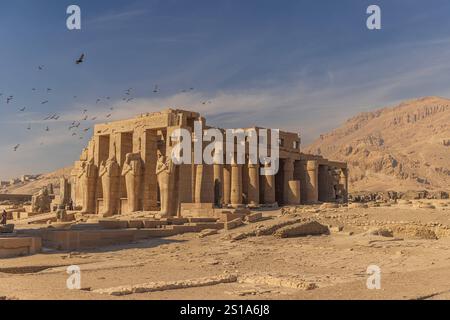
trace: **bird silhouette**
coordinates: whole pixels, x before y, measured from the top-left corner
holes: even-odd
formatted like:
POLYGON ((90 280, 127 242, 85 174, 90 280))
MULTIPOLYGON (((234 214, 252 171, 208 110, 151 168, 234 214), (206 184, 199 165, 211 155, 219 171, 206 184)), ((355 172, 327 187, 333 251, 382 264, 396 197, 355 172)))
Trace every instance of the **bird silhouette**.
POLYGON ((159 89, 158 85, 155 85, 153 92, 154 93, 158 93, 159 91, 159 89))
POLYGON ((46 126, 45 131, 48 131, 46 132, 50 131, 50 128, 48 126, 46 126))
POLYGON ((13 152, 16 152, 20 146, 20 144, 16 144, 18 145, 14 146, 13 150, 15 151, 13 152))
POLYGON ((38 68, 39 70, 43 70, 44 66, 45 65, 39 65, 38 68))
POLYGON ((106 115, 106 118, 110 118, 112 115, 113 114, 110 114, 106 115))
POLYGON ((77 59, 75 63, 78 65, 84 62, 85 54, 83 54, 85 53, 81 54, 81 56, 77 59))
POLYGON ((22 112, 26 110, 26 107, 24 107, 18 110, 21 112, 22 112))
POLYGON ((42 102, 40 103, 42 104, 46 104, 50 101, 46 100, 42 102))

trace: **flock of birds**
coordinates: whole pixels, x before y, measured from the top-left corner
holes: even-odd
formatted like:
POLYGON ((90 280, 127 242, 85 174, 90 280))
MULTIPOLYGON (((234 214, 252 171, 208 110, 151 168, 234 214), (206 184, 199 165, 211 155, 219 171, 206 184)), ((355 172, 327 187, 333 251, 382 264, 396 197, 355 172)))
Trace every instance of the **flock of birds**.
MULTIPOLYGON (((87 123, 90 121, 94 121, 98 120, 98 116, 89 116, 89 109, 84 108, 79 119, 72 121, 68 127, 69 132, 72 136, 81 140, 84 139, 84 135, 88 133, 91 129, 91 127, 84 127, 82 123, 87 123)), ((134 100, 133 93, 134 88, 129 88, 125 90, 122 99, 126 104, 134 100)), ((61 116, 57 113, 53 113, 46 116, 43 120, 47 122, 60 120, 61 116)), ((5 96, 0 92, 0 99, 5 98, 5 102, 9 105, 14 102, 14 95, 9 95, 5 96)), ((74 61, 77 66, 85 62, 85 54, 83 53, 74 61)), ((103 101, 107 102, 111 100, 111 97, 108 96, 96 99, 96 105, 103 101)), ((114 108, 109 106, 109 110, 105 117, 106 120, 112 117, 114 108)), ((160 93, 159 85, 155 85, 152 92, 156 94, 160 93)), ((191 92, 195 90, 192 86, 188 89, 184 89, 179 92, 183 93, 191 92)), ((42 129, 46 132, 51 132, 51 125, 49 124, 42 129)), ((22 107, 17 110, 22 113, 30 109, 26 107, 22 107)), ((38 65, 38 71, 45 71, 45 65, 38 65)), ((50 94, 54 90, 51 88, 46 88, 45 90, 46 94, 50 94)), ((40 102, 41 105, 45 105, 49 103, 49 100, 46 99, 40 102)), ((15 152, 20 148, 20 144, 18 144, 13 147, 13 151, 15 152)), ((202 101, 201 104, 204 105, 211 104, 213 101, 202 101)), ((32 130, 31 124, 29 124, 26 129, 28 130, 32 130)), ((37 88, 32 88, 33 93, 37 91, 37 88)), ((73 96, 74 99, 77 99, 77 96, 73 96)), ((45 143, 41 142, 42 146, 45 143)))

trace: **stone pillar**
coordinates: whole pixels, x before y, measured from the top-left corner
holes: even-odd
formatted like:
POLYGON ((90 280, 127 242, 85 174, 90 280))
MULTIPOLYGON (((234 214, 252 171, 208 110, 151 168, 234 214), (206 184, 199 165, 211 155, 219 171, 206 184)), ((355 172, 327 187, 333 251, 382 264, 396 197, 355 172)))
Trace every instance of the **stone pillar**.
POLYGON ((308 160, 306 168, 307 172, 306 179, 307 180, 305 184, 306 192, 306 197, 305 202, 308 203, 314 203, 318 202, 318 162, 315 160, 308 160))
POLYGON ((296 180, 292 180, 288 182, 289 185, 288 202, 289 205, 299 205, 301 201, 301 196, 300 181, 296 180))
POLYGON ((81 169, 79 179, 82 196, 82 214, 95 214, 96 209, 96 205, 95 201, 96 201, 95 195, 97 176, 97 169, 93 162, 94 161, 84 161, 81 166, 81 169))
POLYGON ((118 213, 119 199, 119 189, 120 173, 120 169, 119 165, 116 160, 115 157, 111 157, 108 161, 102 163, 99 172, 99 176, 102 182, 103 200, 103 204, 102 209, 100 212, 100 216, 104 217, 108 217, 114 215, 118 213))
POLYGON ((344 203, 347 203, 348 201, 348 170, 347 168, 343 168, 341 169, 340 180, 340 185, 342 186, 343 190, 343 199, 344 203))
POLYGON ((60 201, 59 205, 63 206, 67 206, 69 204, 71 197, 71 187, 69 181, 65 177, 61 177, 63 178, 60 178, 59 197, 59 201, 60 201))
POLYGON ((214 190, 214 202, 216 206, 222 206, 223 202, 223 165, 221 164, 214 164, 213 166, 214 174, 213 172, 214 190))
POLYGON ((126 159, 123 165, 122 174, 125 178, 126 191, 127 195, 127 205, 129 213, 135 212, 139 210, 139 199, 141 182, 142 174, 142 161, 140 157, 140 153, 130 153, 126 155, 126 159))
POLYGON ((199 164, 195 165, 195 183, 194 202, 196 203, 200 203, 202 202, 202 198, 201 191, 202 193, 203 173, 203 164, 199 164))
POLYGON ((252 206, 257 206, 260 204, 259 193, 260 192, 259 187, 259 165, 257 164, 250 164, 249 162, 248 167, 248 204, 252 206))
POLYGON ((169 198, 173 195, 174 176, 175 170, 174 165, 170 157, 168 158, 158 151, 158 159, 156 167, 156 172, 160 193, 160 201, 161 207, 160 214, 162 217, 167 216, 171 216, 176 215, 178 209, 174 203, 173 199, 169 198))
POLYGON ((202 164, 198 164, 196 167, 195 195, 195 203, 214 203, 214 173, 212 165, 202 164))
MULTIPOLYGON (((262 179, 263 183, 262 187, 263 191, 263 198, 264 204, 272 205, 276 203, 275 182, 275 175, 262 175, 262 179)), ((267 164, 266 167, 269 168, 270 164, 267 164)))
POLYGON ((232 206, 237 207, 242 205, 242 165, 236 164, 231 164, 231 188, 230 201, 232 206))
POLYGON ((289 185, 289 181, 293 180, 294 170, 294 160, 292 159, 285 159, 284 162, 283 172, 284 176, 283 179, 284 183, 283 192, 283 201, 285 205, 289 203, 289 194, 290 190, 289 185))
POLYGON ((228 205, 231 203, 231 198, 230 200, 231 192, 231 169, 230 165, 224 165, 223 168, 223 204, 228 205))

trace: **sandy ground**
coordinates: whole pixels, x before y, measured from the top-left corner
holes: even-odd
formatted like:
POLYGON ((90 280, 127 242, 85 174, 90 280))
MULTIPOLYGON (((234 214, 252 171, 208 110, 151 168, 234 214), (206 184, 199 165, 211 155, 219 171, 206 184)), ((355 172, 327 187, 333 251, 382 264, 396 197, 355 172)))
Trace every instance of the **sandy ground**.
POLYGON ((418 203, 366 208, 336 208, 300 207, 291 209, 291 214, 281 216, 281 210, 264 212, 269 219, 200 239, 197 234, 187 234, 161 239, 153 239, 131 244, 77 252, 59 252, 47 250, 39 255, 0 260, 0 296, 19 299, 450 299, 450 201, 435 201, 435 209, 418 207, 418 203), (229 236, 295 217, 307 217, 333 227, 330 235, 299 237, 281 239, 271 236, 248 237, 237 241, 229 240, 229 236), (245 283, 235 282, 200 287, 131 294, 120 297, 92 292, 93 290, 161 281, 185 280, 219 276, 224 274, 236 274, 240 278, 251 279, 245 283), (68 276, 65 268, 70 265, 78 265, 81 269, 81 281, 83 290, 68 290, 66 284, 68 276), (378 265, 381 270, 381 289, 369 290, 365 284, 369 276, 366 272, 369 265, 378 265), (292 288, 289 281, 313 284, 317 288, 310 290, 292 288), (394 230, 393 236, 373 235, 366 230, 394 230), (430 239, 430 234, 436 235, 438 239, 430 239))

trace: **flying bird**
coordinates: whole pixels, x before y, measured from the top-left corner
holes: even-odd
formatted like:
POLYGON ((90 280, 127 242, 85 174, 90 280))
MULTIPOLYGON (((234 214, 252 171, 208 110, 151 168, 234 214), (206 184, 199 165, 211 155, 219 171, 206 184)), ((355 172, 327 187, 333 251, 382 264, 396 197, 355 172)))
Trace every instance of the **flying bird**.
POLYGON ((155 85, 153 92, 154 93, 158 93, 159 91, 159 89, 158 85, 155 85))
POLYGON ((14 152, 17 151, 20 146, 20 144, 16 144, 18 145, 14 146, 14 149, 13 147, 14 152))
POLYGON ((24 107, 18 110, 21 112, 22 112, 26 110, 26 107, 24 107))
POLYGON ((45 65, 39 65, 38 68, 39 70, 43 70, 44 66, 45 65))
POLYGON ((78 65, 84 62, 85 54, 83 54, 85 53, 81 54, 81 56, 77 59, 75 63, 78 65))
POLYGON ((113 114, 110 114, 106 115, 106 118, 110 118, 112 115, 113 114))
POLYGON ((42 102, 40 103, 42 104, 46 104, 50 101, 46 100, 42 102))

